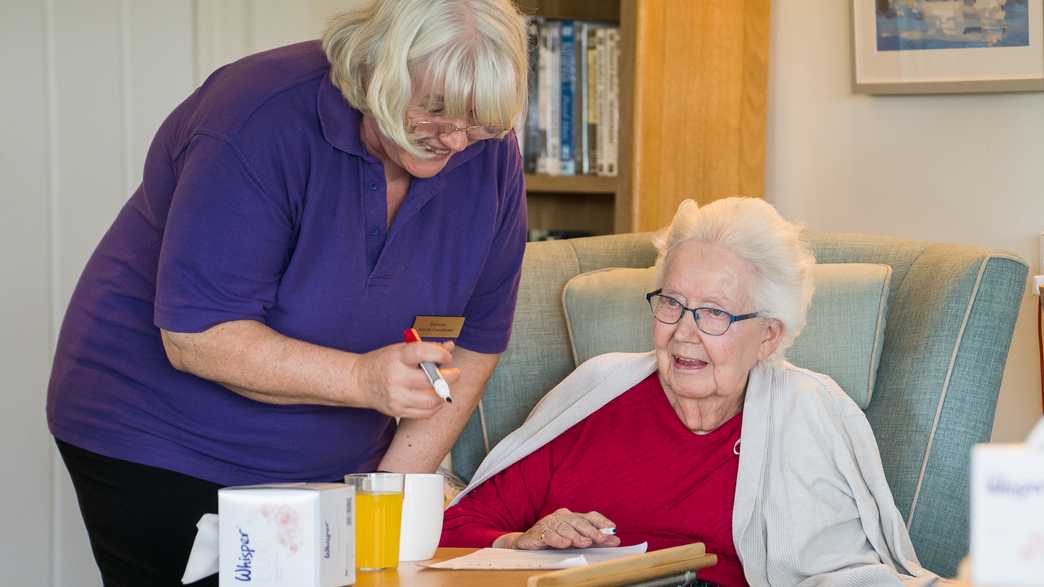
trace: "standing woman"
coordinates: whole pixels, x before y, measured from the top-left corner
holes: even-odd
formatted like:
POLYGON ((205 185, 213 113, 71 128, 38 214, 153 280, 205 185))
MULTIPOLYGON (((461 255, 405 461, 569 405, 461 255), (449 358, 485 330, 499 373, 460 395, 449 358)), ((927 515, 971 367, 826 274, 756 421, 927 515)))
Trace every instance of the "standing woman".
POLYGON ((67 310, 56 352, 47 405, 48 422, 73 481, 96 559, 107 585, 173 585, 179 582, 200 515, 216 510, 216 491, 220 486, 279 481, 330 481, 360 470, 433 471, 466 423, 509 337, 526 235, 526 207, 520 154, 511 127, 526 103, 526 53, 522 19, 509 0, 362 0, 333 21, 323 39, 259 53, 220 69, 166 118, 147 153, 142 184, 122 210, 87 264, 67 310), (402 333, 419 315, 464 317, 457 344, 402 344, 402 333), (441 401, 418 366, 422 361, 438 362, 453 390, 453 404, 441 401))

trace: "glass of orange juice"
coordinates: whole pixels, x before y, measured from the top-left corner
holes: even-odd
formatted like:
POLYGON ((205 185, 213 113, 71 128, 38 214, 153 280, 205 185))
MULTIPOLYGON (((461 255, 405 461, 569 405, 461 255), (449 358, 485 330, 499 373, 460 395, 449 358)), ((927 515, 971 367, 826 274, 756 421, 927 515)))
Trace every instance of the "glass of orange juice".
POLYGON ((355 488, 356 496, 356 517, 355 521, 356 533, 356 554, 355 567, 361 571, 372 571, 398 567, 401 519, 403 497, 404 475, 399 473, 363 473, 346 475, 345 482, 355 488))

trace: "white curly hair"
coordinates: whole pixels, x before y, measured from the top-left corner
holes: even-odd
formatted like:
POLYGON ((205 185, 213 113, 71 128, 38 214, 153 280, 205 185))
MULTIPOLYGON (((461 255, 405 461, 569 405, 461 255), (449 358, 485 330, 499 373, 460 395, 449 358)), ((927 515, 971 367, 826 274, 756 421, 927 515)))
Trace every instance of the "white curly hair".
POLYGON ((694 241, 721 246, 754 266, 756 281, 751 296, 757 310, 762 316, 779 320, 783 326, 783 335, 780 345, 768 360, 779 361, 806 324, 808 308, 814 291, 812 269, 816 262, 810 246, 802 233, 802 227, 786 220, 770 204, 759 198, 731 197, 718 200, 701 207, 694 200, 685 200, 679 206, 671 223, 654 237, 653 242, 659 252, 656 264, 657 286, 662 284, 668 259, 677 246, 685 242, 694 241))

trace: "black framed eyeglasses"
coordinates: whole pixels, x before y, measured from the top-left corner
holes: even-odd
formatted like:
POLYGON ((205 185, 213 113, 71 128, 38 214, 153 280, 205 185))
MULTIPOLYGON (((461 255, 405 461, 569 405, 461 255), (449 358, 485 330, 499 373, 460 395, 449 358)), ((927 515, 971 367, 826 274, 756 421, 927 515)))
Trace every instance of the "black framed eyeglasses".
POLYGON ((758 312, 735 315, 721 309, 712 307, 687 308, 679 300, 661 293, 662 289, 658 289, 645 295, 654 316, 658 321, 667 324, 676 324, 681 320, 686 312, 692 313, 695 322, 700 331, 713 336, 722 336, 734 322, 745 320, 759 316, 758 312))

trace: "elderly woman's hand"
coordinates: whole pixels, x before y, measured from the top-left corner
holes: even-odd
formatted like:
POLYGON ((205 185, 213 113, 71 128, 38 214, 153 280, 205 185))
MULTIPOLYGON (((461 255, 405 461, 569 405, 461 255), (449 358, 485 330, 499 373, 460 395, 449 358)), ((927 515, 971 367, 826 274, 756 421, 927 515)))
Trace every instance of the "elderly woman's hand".
POLYGON ((440 344, 420 342, 409 344, 394 344, 360 355, 355 365, 353 378, 364 396, 366 406, 390 416, 412 419, 428 418, 436 413, 445 403, 435 392, 424 373, 419 367, 421 362, 428 361, 439 364, 439 370, 446 382, 452 386, 460 377, 459 369, 451 368, 454 344, 450 341, 440 344))
POLYGON ((615 528, 615 524, 599 512, 577 513, 563 507, 537 521, 530 529, 523 533, 518 533, 502 536, 507 540, 494 545, 526 550, 600 547, 612 547, 619 546, 620 540, 617 536, 601 533, 600 528, 615 528))

